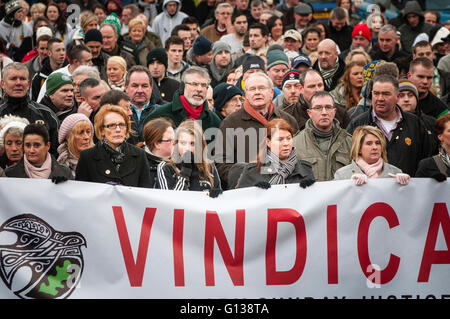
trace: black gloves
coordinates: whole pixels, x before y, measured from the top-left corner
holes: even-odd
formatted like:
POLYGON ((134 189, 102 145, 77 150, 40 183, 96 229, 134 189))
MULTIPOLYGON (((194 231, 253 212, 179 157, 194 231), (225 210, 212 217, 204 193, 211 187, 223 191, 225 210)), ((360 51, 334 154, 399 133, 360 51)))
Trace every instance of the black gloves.
POLYGON ((188 179, 190 179, 194 165, 194 155, 192 152, 188 151, 182 155, 181 162, 182 167, 181 168, 180 175, 185 178, 188 179))
POLYGON ((64 182, 68 180, 68 178, 64 176, 53 176, 51 179, 53 183, 58 184, 62 182, 64 182))
POLYGON ((271 184, 267 182, 263 181, 259 181, 261 182, 257 182, 254 186, 259 187, 257 188, 268 189, 271 187, 271 184))
POLYGON ((432 176, 430 177, 436 180, 437 182, 441 182, 446 181, 447 177, 443 174, 441 173, 437 173, 432 176))
POLYGON ((301 180, 299 184, 301 186, 299 187, 305 188, 310 186, 314 184, 315 183, 315 179, 311 178, 305 178, 301 180))
POLYGON ((214 188, 209 191, 209 195, 211 198, 215 198, 219 196, 219 195, 223 193, 222 189, 214 188))

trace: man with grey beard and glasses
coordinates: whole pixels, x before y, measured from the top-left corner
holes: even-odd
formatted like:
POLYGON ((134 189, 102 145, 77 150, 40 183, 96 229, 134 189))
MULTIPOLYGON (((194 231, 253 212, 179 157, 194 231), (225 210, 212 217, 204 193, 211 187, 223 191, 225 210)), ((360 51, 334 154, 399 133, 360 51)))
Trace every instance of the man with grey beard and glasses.
MULTIPOLYGON (((208 87, 210 83, 210 78, 208 72, 203 68, 196 66, 192 66, 183 73, 182 82, 179 89, 175 92, 171 102, 156 108, 142 121, 142 128, 149 120, 156 118, 163 117, 171 119, 174 123, 176 127, 182 122, 187 119, 192 119, 197 121, 201 121, 201 125, 204 132, 209 129, 217 129, 221 121, 217 115, 209 109, 206 99, 208 87)), ((213 136, 205 136, 208 143, 214 138, 214 134, 210 134, 213 136)))

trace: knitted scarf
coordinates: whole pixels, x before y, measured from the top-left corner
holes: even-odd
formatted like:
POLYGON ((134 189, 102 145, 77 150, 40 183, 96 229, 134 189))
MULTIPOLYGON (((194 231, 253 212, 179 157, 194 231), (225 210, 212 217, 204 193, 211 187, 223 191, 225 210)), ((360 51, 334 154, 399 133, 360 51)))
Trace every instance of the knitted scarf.
POLYGON ((358 157, 356 161, 356 163, 363 172, 370 178, 374 178, 378 177, 380 171, 381 172, 382 171, 384 162, 382 158, 380 157, 378 161, 373 164, 369 164, 366 162, 360 157, 358 157))
POLYGON ((203 110, 204 104, 204 102, 201 106, 194 108, 192 107, 184 95, 179 95, 180 100, 187 114, 189 119, 197 120, 200 116, 203 110))
POLYGON ((249 100, 245 100, 244 103, 244 110, 254 118, 265 126, 268 122, 268 120, 271 116, 274 110, 274 106, 272 100, 270 103, 267 116, 266 117, 252 107, 248 101, 249 100))
POLYGON ((317 65, 319 65, 319 69, 322 76, 326 85, 326 86, 330 86, 332 83, 334 74, 335 74, 339 67, 339 59, 337 59, 336 62, 335 66, 330 70, 323 70, 320 65, 320 63, 317 65))
POLYGON ((65 143, 60 144, 57 149, 59 156, 57 160, 58 163, 68 166, 71 170, 72 174, 75 178, 75 173, 78 161, 77 157, 71 153, 68 147, 67 142, 63 142, 65 143))
POLYGON ((51 173, 51 167, 52 161, 51 156, 48 152, 46 158, 46 159, 43 164, 39 167, 38 167, 34 165, 28 161, 26 156, 22 157, 24 158, 24 168, 26 173, 29 178, 47 179, 50 177, 51 173))
POLYGON ((281 184, 285 184, 286 179, 292 174, 295 168, 297 161, 297 157, 296 153, 295 148, 293 148, 290 155, 286 161, 280 161, 279 157, 272 153, 269 148, 267 152, 267 161, 271 163, 271 168, 275 170, 275 173, 268 182, 272 185, 281 184))

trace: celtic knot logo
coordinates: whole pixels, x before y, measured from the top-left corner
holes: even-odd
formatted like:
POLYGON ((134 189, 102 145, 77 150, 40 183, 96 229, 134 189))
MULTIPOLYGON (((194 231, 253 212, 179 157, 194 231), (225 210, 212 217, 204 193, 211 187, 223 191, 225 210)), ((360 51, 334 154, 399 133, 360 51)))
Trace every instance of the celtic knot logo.
POLYGON ((17 296, 24 299, 41 298, 68 298, 80 281, 84 265, 81 247, 86 245, 86 240, 82 235, 76 232, 61 232, 54 229, 43 220, 31 214, 26 214, 12 217, 0 227, 0 276, 7 287, 17 296))

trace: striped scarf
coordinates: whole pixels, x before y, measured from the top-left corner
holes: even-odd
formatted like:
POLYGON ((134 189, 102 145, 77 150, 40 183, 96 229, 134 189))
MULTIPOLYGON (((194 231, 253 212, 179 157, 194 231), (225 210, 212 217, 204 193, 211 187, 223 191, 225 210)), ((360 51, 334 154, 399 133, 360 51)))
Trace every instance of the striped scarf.
POLYGON ((339 67, 339 59, 337 59, 336 62, 335 66, 332 69, 328 70, 323 70, 320 65, 320 63, 318 64, 320 72, 322 76, 327 87, 329 87, 332 83, 334 74, 335 74, 339 67))
POLYGON ((271 167, 275 172, 275 173, 268 182, 272 185, 281 184, 285 184, 286 179, 293 173, 297 162, 297 157, 296 153, 295 148, 293 148, 290 155, 286 161, 280 161, 279 157, 272 153, 269 148, 267 152, 267 160, 271 163, 271 167))

